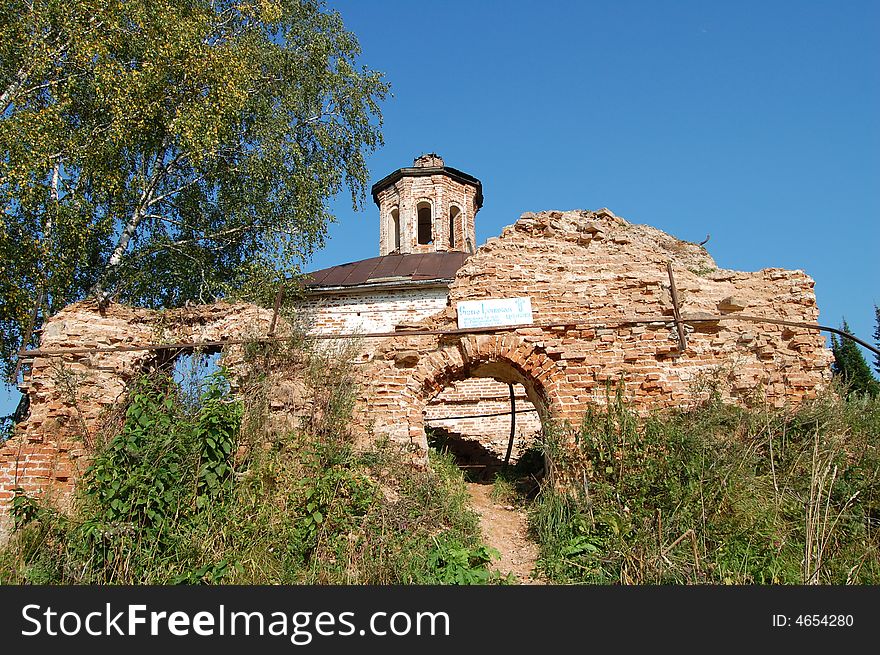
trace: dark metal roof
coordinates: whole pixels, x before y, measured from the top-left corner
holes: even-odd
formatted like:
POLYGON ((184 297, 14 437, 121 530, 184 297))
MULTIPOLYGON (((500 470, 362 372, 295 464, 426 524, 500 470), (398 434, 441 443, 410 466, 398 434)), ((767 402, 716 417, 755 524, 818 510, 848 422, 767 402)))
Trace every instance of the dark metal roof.
POLYGON ((353 286, 367 284, 394 283, 412 281, 451 280, 468 257, 468 252, 436 252, 420 254, 392 254, 334 266, 310 273, 305 276, 303 282, 307 288, 343 286, 353 286))
POLYGON ((404 177, 417 177, 441 174, 445 175, 460 183, 469 184, 476 187, 475 201, 478 208, 482 207, 483 201, 482 186, 480 180, 455 168, 444 166, 436 166, 432 167, 415 167, 398 169, 373 185, 371 189, 371 193, 375 203, 379 205, 377 195, 383 189, 395 183, 404 177))

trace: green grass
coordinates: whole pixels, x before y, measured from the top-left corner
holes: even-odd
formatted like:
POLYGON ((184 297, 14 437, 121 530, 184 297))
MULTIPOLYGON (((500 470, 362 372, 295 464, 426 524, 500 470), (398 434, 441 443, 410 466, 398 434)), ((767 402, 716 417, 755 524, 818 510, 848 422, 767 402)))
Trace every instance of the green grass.
POLYGON ((530 511, 530 526, 541 547, 540 568, 553 583, 696 584, 878 584, 880 573, 880 401, 862 398, 845 401, 831 393, 796 410, 744 409, 713 403, 692 411, 637 416, 618 398, 606 410, 589 413, 577 429, 559 430, 552 437, 557 454, 556 468, 563 485, 545 486, 530 511))
MULTIPOLYGON (((476 584, 502 581, 487 567, 494 554, 481 544, 477 516, 470 510, 461 472, 448 456, 432 452, 430 469, 414 469, 409 454, 385 442, 366 452, 355 451, 348 427, 355 390, 343 358, 312 357, 303 369, 311 386, 313 413, 302 420, 300 428, 279 435, 268 431, 261 420, 265 407, 256 402, 245 408, 231 398, 221 379, 197 402, 184 403, 168 378, 155 377, 137 384, 127 407, 123 428, 98 449, 93 465, 79 485, 74 509, 65 514, 21 495, 16 499, 16 532, 0 554, 0 584, 306 584, 313 583, 380 584, 399 583, 476 584)), ((264 378, 258 374, 249 382, 259 385, 264 378)), ((246 393, 247 399, 261 399, 260 393, 246 393)))
POLYGON ((504 505, 513 505, 520 502, 521 498, 517 491, 516 481, 499 474, 495 477, 490 495, 491 499, 496 503, 504 505))

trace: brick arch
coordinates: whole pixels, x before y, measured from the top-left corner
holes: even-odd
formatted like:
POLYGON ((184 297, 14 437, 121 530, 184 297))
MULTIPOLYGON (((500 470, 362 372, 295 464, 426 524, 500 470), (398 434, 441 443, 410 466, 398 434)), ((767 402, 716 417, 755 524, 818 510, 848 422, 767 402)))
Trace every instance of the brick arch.
POLYGON ((423 452, 427 452, 427 441, 424 426, 424 411, 427 403, 452 382, 472 377, 489 377, 505 382, 522 383, 530 400, 544 417, 552 419, 562 414, 561 398, 564 378, 556 364, 541 348, 514 334, 502 335, 474 335, 463 337, 451 343, 442 344, 438 350, 422 358, 412 373, 400 397, 405 412, 409 441, 423 452))

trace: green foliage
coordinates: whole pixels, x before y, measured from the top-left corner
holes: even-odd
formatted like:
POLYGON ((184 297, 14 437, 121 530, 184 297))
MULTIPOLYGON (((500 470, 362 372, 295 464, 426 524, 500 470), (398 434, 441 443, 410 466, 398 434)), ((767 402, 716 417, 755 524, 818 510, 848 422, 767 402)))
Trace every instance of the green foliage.
MULTIPOLYGON (((835 360, 832 369, 835 375, 840 378, 847 389, 847 393, 866 394, 873 396, 880 394, 880 383, 874 378, 868 365, 858 345, 851 340, 842 337, 839 339, 832 334, 832 350, 835 360)), ((844 319, 841 329, 844 333, 851 334, 849 326, 844 319)))
POLYGON ((179 575, 175 576, 170 580, 170 584, 179 585, 220 584, 235 571, 240 573, 243 569, 240 563, 232 564, 226 560, 221 560, 220 562, 203 565, 197 568, 179 575))
POLYGON ((471 548, 447 541, 437 543, 435 547, 430 553, 427 561, 429 573, 423 580, 424 583, 431 584, 467 585, 484 584, 498 580, 498 573, 489 570, 488 565, 493 559, 498 559, 500 555, 497 550, 481 545, 475 548, 471 548))
MULTIPOLYGON (((170 580, 173 570, 188 558, 181 546, 181 533, 201 520, 204 508, 229 491, 232 473, 231 456, 234 450, 241 418, 241 404, 225 400, 228 390, 222 369, 210 379, 197 415, 183 414, 177 388, 168 377, 159 375, 140 379, 131 390, 122 430, 102 447, 80 483, 78 510, 70 519, 26 496, 17 496, 14 511, 17 527, 39 535, 45 542, 34 550, 40 561, 55 561, 55 570, 38 566, 38 576, 49 575, 53 582, 71 581, 89 583, 170 580)), ((219 575, 225 568, 212 564, 196 578, 219 575)), ((26 567, 25 579, 32 582, 33 567, 26 567)), ((196 574, 190 571, 182 575, 189 580, 196 574)))
POLYGON ((193 437, 196 443, 200 445, 200 461, 196 499, 197 507, 203 508, 208 504, 224 497, 231 491, 233 479, 232 457, 236 444, 241 421, 242 408, 240 404, 227 398, 227 388, 215 378, 209 385, 202 399, 202 405, 193 429, 193 437))
POLYGON ((20 496, 15 500, 18 526, 8 547, 0 552, 0 583, 218 584, 399 583, 506 583, 486 566, 492 553, 481 546, 477 518, 470 510, 461 472, 449 456, 432 452, 432 468, 422 471, 411 466, 409 453, 386 442, 367 452, 354 451, 349 428, 354 389, 348 357, 280 350, 254 354, 252 374, 243 380, 242 403, 232 402, 221 372, 212 378, 195 406, 166 378, 142 380, 132 388, 122 430, 102 445, 80 487, 78 499, 70 514, 62 514, 35 500, 20 496), (271 431, 258 418, 264 415, 266 373, 287 366, 290 379, 304 379, 310 412, 302 412, 299 426, 286 432, 271 431))
POLYGON ((42 504, 31 496, 26 496, 22 488, 17 488, 13 490, 14 494, 10 509, 10 513, 15 527, 19 528, 27 524, 40 518, 45 511, 45 509, 42 504))
POLYGON ((229 488, 232 472, 230 460, 236 441, 241 418, 240 404, 226 400, 227 385, 221 371, 212 380, 203 396, 200 412, 193 418, 179 414, 175 387, 165 378, 144 378, 133 388, 122 432, 110 441, 86 473, 83 486, 85 497, 103 510, 103 520, 112 523, 126 521, 144 530, 149 538, 159 537, 168 517, 190 510, 187 506, 193 484, 189 476, 196 472, 194 506, 202 508, 229 488), (195 469, 189 464, 199 462, 195 469))
POLYGON ((40 297, 43 317, 91 293, 151 307, 172 306, 234 294, 262 300, 268 285, 296 272, 297 263, 322 243, 330 216, 325 205, 346 186, 355 205, 363 201, 368 174, 364 156, 381 144, 379 103, 388 90, 380 74, 358 66, 359 46, 336 12, 328 11, 320 0, 180 0, 109 1, 3 0, 0 9, 0 305, 3 362, 30 336, 22 333, 40 297))
POLYGON ((377 497, 376 485, 354 466, 348 453, 342 457, 328 457, 320 451, 305 455, 311 460, 303 463, 314 465, 314 475, 293 488, 292 507, 297 520, 296 529, 304 560, 309 558, 323 539, 333 540, 339 537, 346 537, 358 529, 377 497))
POLYGON ((541 545, 540 567, 553 582, 632 583, 801 584, 805 582, 876 584, 880 579, 880 454, 875 436, 880 433, 880 400, 854 396, 845 403, 832 395, 807 404, 792 414, 779 410, 747 410, 711 403, 687 413, 657 413, 640 418, 629 410, 618 393, 605 410, 588 413, 579 429, 557 438, 570 438, 574 446, 560 462, 559 473, 566 481, 564 492, 546 488, 531 509, 530 523, 541 545))
POLYGON ((102 509, 102 518, 109 522, 129 521, 140 527, 152 528, 180 505, 183 489, 177 484, 182 478, 184 461, 188 451, 172 414, 174 398, 165 380, 143 379, 133 391, 122 433, 112 440, 86 473, 83 492, 102 509))

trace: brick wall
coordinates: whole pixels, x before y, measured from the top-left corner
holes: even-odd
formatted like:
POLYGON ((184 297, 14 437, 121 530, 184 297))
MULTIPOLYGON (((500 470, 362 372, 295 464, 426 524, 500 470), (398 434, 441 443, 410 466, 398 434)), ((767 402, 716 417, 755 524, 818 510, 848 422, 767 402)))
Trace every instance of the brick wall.
MULTIPOLYGON (((692 323, 685 352, 679 351, 665 264, 672 262, 685 317, 740 313, 812 323, 818 316, 812 279, 801 271, 767 269, 752 273, 720 270, 705 250, 647 226, 632 225, 607 210, 527 213, 467 260, 449 289, 449 307, 439 290, 391 296, 340 296, 324 307, 314 298, 309 311, 319 316, 318 330, 350 330, 352 325, 384 329, 402 322, 433 330, 456 329, 455 304, 462 300, 530 296, 536 325, 503 329, 491 334, 408 335, 363 341, 357 357, 360 391, 352 423, 362 445, 386 435, 425 452, 425 417, 447 416, 465 406, 475 414, 502 410, 507 383, 521 385, 518 402, 528 402, 552 419, 577 421, 588 407, 605 402, 607 384, 625 383, 626 395, 636 408, 681 407, 715 394, 730 402, 796 403, 813 396, 829 382, 831 355, 820 332, 738 320, 692 323), (652 321, 644 325, 624 322, 638 318, 652 321)), ((169 353, 116 352, 37 357, 25 373, 31 415, 0 448, 0 530, 9 523, 6 508, 17 485, 32 493, 50 493, 63 506, 87 461, 91 441, 109 425, 131 379, 169 353)), ((99 311, 92 303, 76 303, 45 322, 40 348, 92 347, 245 338, 266 334, 272 311, 250 305, 225 303, 160 312, 114 305, 99 311)), ((306 401, 295 371, 271 370, 270 414, 280 430, 290 426, 306 401)), ((496 422, 450 426, 467 433, 476 432, 495 449, 507 423, 504 416, 496 422)), ((245 376, 242 347, 230 345, 222 355, 234 378, 245 376)), ((283 335, 290 327, 281 320, 276 332, 283 335)))
POLYGON ((309 332, 321 334, 365 333, 394 331, 395 325, 420 321, 444 309, 448 301, 448 286, 442 285, 433 287, 395 288, 378 291, 359 291, 355 288, 347 292, 311 294, 298 306, 305 315, 304 324, 309 326, 309 332))
MULTIPOLYGON (((508 385, 489 378, 470 378, 453 382, 428 403, 425 408, 425 420, 429 427, 441 428, 465 440, 476 441, 501 460, 505 456, 510 435, 510 398, 508 385), (475 418, 449 418, 448 417, 472 416, 475 418), (483 416, 487 414, 501 414, 498 416, 483 416)), ((522 384, 514 387, 516 413, 514 442, 511 459, 514 463, 526 448, 535 444, 535 437, 542 427, 538 411, 529 399, 522 384)))
POLYGON ((720 270, 704 249, 647 226, 631 224, 606 210, 528 213, 483 246, 460 269, 450 289, 450 307, 422 323, 426 329, 455 329, 457 301, 530 296, 536 324, 559 323, 558 327, 518 327, 487 335, 437 336, 403 336, 384 342, 362 374, 369 380, 359 404, 359 419, 364 428, 424 448, 423 411, 427 403, 451 382, 477 375, 522 384, 533 403, 555 418, 577 420, 590 405, 605 403, 607 384, 624 382, 628 399, 638 408, 681 407, 715 394, 730 402, 796 403, 815 395, 830 380, 830 356, 820 332, 737 320, 695 323, 689 327, 688 348, 679 353, 666 264, 672 262, 684 316, 748 314, 813 323, 818 317, 812 279, 801 271, 767 269, 752 273, 720 270), (628 319, 650 319, 648 324, 621 324, 628 319), (419 353, 403 360, 402 353, 419 353))

